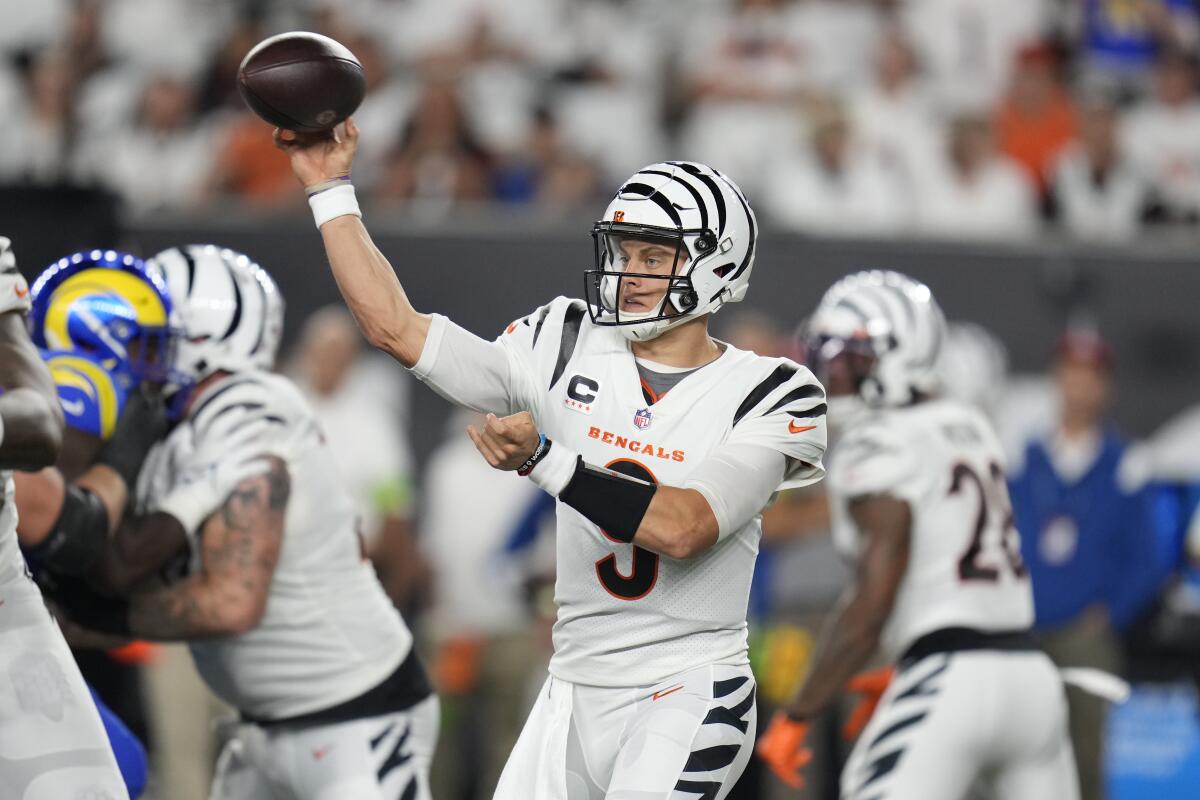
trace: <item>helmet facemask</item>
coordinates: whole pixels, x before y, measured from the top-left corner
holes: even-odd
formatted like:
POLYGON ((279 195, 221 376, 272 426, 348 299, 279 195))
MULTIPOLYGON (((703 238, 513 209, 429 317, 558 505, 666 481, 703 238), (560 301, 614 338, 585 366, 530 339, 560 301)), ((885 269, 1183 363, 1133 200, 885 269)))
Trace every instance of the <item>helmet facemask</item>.
POLYGON ((690 276, 696 260, 712 251, 712 234, 706 230, 667 229, 655 226, 606 221, 594 224, 592 231, 596 268, 585 272, 585 296, 593 322, 598 325, 621 327, 623 336, 636 340, 652 339, 668 329, 691 318, 700 301, 690 276), (636 242, 663 248, 671 260, 670 272, 627 271, 623 242, 636 242), (635 310, 623 308, 626 293, 631 290, 631 280, 649 287, 662 289, 661 296, 649 310, 635 310))

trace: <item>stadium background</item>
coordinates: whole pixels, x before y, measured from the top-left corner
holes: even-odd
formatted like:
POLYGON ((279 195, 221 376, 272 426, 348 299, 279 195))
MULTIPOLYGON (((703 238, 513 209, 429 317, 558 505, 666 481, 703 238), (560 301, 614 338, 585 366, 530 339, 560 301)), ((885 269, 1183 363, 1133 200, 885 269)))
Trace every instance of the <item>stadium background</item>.
MULTIPOLYGON (((1200 216, 1200 105, 1195 78, 1200 11, 1191 0, 516 0, 262 0, 1 0, 5 29, 0 32, 0 219, 28 276, 68 251, 114 246, 145 256, 179 243, 214 242, 248 253, 273 273, 288 301, 286 348, 295 346, 310 314, 338 299, 315 231, 265 125, 248 116, 232 88, 232 70, 250 44, 279 29, 316 29, 343 40, 365 60, 372 86, 359 123, 370 149, 356 174, 370 227, 419 309, 441 311, 479 334, 490 335, 554 294, 578 295, 592 252, 587 230, 612 188, 633 168, 661 157, 709 159, 744 185, 765 229, 746 308, 771 320, 781 350, 826 286, 849 271, 870 267, 899 269, 930 283, 950 319, 983 324, 1005 345, 1010 371, 1045 389, 1056 342, 1067 329, 1097 329, 1113 349, 1114 423, 1125 434, 1147 442, 1200 398, 1200 279, 1195 256, 1200 216), (951 192, 957 172, 946 141, 967 121, 990 127, 995 147, 984 146, 978 191, 954 194, 960 217, 927 198, 951 192), (1072 158, 1097 161, 1098 108, 1116 116, 1110 178, 1081 200, 1063 165, 1072 158), (883 104, 877 55, 900 42, 913 58, 903 98, 883 104), (821 138, 843 133, 845 152, 822 163, 821 138), (1136 185, 1135 202, 1104 202, 1106 187, 1136 185), (1188 87, 1183 97, 1166 98, 1162 83, 1170 70, 1188 87), (878 130, 888 112, 895 112, 895 131, 878 130), (806 203, 787 203, 789 192, 810 194, 806 203)), ((1200 769, 1200 731, 1188 672, 1151 654, 1132 659, 1153 683, 1111 722, 1107 764, 1114 798, 1191 797, 1200 769)), ((791 585, 813 576, 800 562, 829 558, 818 532, 774 543, 763 626, 810 627, 837 590, 826 583, 809 592, 791 585)), ((406 509, 420 542, 437 500, 424 485, 430 460, 445 446, 448 406, 392 369, 407 400, 395 411, 413 459, 405 474, 419 499, 406 509)), ((431 587, 404 599, 431 663, 464 637, 440 633, 436 562, 431 587)), ((470 692, 457 684, 467 702, 448 705, 460 739, 442 739, 451 760, 475 758, 491 722, 473 716, 470 692)), ((1162 587, 1187 580, 1187 558, 1175 552, 1162 587)), ((731 308, 716 319, 719 334, 750 318, 731 308)), ((159 774, 155 797, 191 799, 159 774)), ((469 781, 438 796, 489 796, 469 781)), ((747 780, 742 797, 782 796, 747 780)), ((531 642, 545 620, 528 611, 531 642)), ((491 533, 502 545, 514 531, 491 533)), ((123 691, 139 693, 136 674, 123 691)))

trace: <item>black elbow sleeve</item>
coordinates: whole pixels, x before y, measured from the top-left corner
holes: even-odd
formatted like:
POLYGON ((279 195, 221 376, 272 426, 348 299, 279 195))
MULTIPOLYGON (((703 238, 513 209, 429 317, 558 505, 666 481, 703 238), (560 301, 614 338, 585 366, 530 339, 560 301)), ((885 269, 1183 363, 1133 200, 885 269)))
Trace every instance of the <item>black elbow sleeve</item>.
POLYGON ((590 466, 580 458, 573 476, 565 488, 559 495, 559 499, 597 525, 611 538, 624 542, 632 542, 657 489, 657 485, 611 471, 590 466))
POLYGON ((50 532, 42 542, 26 551, 27 555, 61 575, 80 575, 87 571, 101 556, 106 550, 108 538, 108 517, 105 507, 98 497, 89 491, 69 484, 66 488, 62 509, 50 532))

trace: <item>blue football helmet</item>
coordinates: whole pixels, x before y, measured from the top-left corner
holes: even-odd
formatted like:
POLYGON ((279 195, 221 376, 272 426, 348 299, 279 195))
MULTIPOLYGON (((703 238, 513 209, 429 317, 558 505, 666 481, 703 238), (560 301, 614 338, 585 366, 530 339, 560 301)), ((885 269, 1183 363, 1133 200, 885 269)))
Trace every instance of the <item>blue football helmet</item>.
POLYGON ((165 284, 157 273, 146 269, 141 259, 119 251, 96 249, 63 257, 43 271, 31 290, 32 306, 29 316, 30 333, 35 344, 44 349, 66 351, 94 357, 108 370, 127 374, 135 383, 143 381, 162 384, 176 379, 173 362, 179 330, 173 306, 165 284))
POLYGON ((41 355, 53 378, 67 425, 106 441, 112 434, 128 393, 133 385, 133 379, 120 363, 115 368, 107 366, 101 358, 78 351, 40 350, 41 355))

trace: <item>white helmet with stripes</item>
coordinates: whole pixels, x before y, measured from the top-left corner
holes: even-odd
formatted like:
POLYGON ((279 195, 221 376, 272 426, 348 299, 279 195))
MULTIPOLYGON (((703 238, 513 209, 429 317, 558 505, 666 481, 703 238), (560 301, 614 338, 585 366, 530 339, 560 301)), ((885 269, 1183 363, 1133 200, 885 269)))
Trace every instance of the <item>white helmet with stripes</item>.
POLYGON ((283 329, 284 302, 275 282, 265 270, 246 255, 214 244, 173 247, 156 254, 146 265, 161 272, 177 310, 184 333, 175 356, 175 368, 197 382, 219 370, 232 372, 254 369, 271 369, 274 365, 283 329))
POLYGON ((585 293, 592 320, 599 325, 616 326, 626 338, 637 341, 651 340, 679 323, 718 311, 726 303, 742 301, 746 293, 755 257, 757 230, 755 217, 741 190, 725 175, 701 163, 674 161, 645 166, 626 181, 593 229, 596 267, 586 272, 585 293), (622 239, 651 240, 675 248, 676 256, 667 288, 657 308, 635 313, 620 308, 622 281, 630 277, 663 280, 665 276, 624 272, 619 245, 622 239))
POLYGON ((844 353, 856 353, 867 356, 865 370, 857 376, 858 394, 867 405, 874 407, 891 407, 907 405, 937 392, 940 384, 939 363, 945 332, 944 317, 929 288, 922 283, 897 272, 873 270, 852 274, 835 283, 825 294, 809 322, 809 360, 819 378, 833 359, 844 353))

